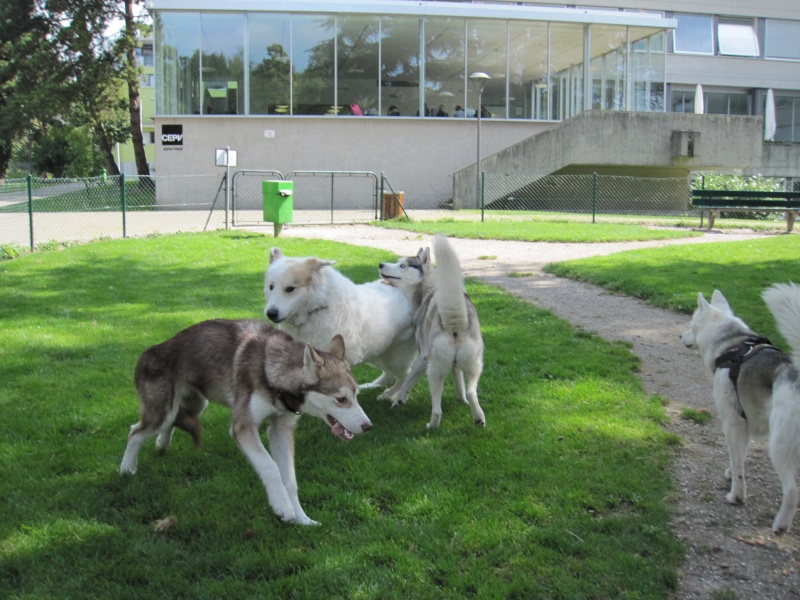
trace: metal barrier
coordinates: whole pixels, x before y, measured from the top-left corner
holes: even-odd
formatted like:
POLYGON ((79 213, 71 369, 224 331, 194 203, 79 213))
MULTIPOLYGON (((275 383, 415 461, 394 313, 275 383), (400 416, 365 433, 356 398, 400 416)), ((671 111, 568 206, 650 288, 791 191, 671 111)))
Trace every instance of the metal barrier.
POLYGON ((262 181, 278 179, 294 181, 293 210, 293 224, 323 224, 365 222, 377 220, 380 216, 378 207, 379 179, 375 173, 367 171, 294 171, 283 174, 277 171, 255 170, 243 170, 235 173, 232 178, 232 222, 234 226, 267 226, 262 214, 262 181))
POLYGON ((234 173, 231 179, 231 220, 232 226, 248 226, 265 224, 261 213, 262 207, 262 187, 261 182, 265 180, 281 180, 285 177, 277 170, 242 170, 234 173))

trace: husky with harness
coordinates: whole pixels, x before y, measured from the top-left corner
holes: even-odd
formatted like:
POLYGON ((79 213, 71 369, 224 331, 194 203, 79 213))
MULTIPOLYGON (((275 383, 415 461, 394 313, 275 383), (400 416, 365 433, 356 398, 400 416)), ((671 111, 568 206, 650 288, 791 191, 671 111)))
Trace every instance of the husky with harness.
POLYGON ((729 454, 729 467, 726 472, 731 481, 731 488, 725 499, 732 504, 746 500, 745 457, 750 440, 768 439, 769 456, 782 484, 783 501, 772 525, 773 532, 789 531, 798 503, 797 472, 800 465, 800 341, 800 286, 793 284, 774 284, 763 293, 764 300, 775 318, 780 332, 794 350, 790 357, 766 339, 756 334, 739 318, 735 316, 723 294, 716 289, 709 303, 702 294, 698 294, 698 306, 693 315, 690 328, 681 337, 686 346, 699 348, 705 365, 713 375, 713 398, 722 423, 729 454))

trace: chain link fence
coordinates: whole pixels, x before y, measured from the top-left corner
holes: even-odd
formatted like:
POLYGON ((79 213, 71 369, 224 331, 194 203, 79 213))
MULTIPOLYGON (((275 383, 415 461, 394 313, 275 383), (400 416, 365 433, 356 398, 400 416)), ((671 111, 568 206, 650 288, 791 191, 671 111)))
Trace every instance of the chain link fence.
MULTIPOLYGON (((262 181, 273 179, 293 180, 293 224, 353 223, 400 217, 416 220, 500 220, 537 219, 660 223, 658 219, 670 219, 669 225, 685 219, 687 224, 699 224, 700 212, 691 208, 691 187, 702 187, 702 179, 637 177, 601 175, 512 175, 482 174, 481 183, 483 202, 475 202, 477 183, 461 182, 471 200, 459 200, 455 176, 445 177, 409 198, 402 190, 413 181, 365 172, 297 171, 282 173, 275 171, 239 171, 233 174, 229 191, 225 174, 159 177, 102 177, 79 179, 24 178, 0 180, 0 247, 11 245, 33 248, 38 244, 89 240, 106 237, 132 237, 154 234, 270 225, 263 220, 262 181)), ((777 214, 769 217, 780 221, 784 216, 777 214)))

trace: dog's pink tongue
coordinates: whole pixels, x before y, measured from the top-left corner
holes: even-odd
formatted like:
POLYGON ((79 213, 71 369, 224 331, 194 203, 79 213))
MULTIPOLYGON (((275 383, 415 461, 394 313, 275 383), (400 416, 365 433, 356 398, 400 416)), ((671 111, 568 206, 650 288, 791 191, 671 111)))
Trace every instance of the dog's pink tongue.
POLYGON ((337 421, 336 424, 332 427, 332 431, 333 435, 337 436, 346 441, 350 441, 354 438, 353 434, 346 429, 337 421))

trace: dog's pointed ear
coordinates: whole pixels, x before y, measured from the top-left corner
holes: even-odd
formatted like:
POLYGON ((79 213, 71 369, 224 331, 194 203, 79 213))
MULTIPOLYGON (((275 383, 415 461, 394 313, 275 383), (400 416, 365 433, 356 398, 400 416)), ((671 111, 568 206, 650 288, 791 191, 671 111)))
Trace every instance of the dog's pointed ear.
POLYGON ((269 262, 270 264, 284 256, 280 248, 276 247, 271 247, 269 255, 269 262))
POLYGON ((303 367, 304 373, 313 379, 317 379, 319 370, 324 363, 324 361, 310 344, 306 343, 304 351, 304 362, 303 367))
POLYGON ((702 292, 698 292, 697 304, 699 309, 706 309, 709 305, 702 292))
POLYGON ((724 296, 720 291, 715 289, 712 295, 711 302, 712 305, 718 308, 730 310, 729 304, 724 296))
POLYGON ((313 257, 308 260, 308 264, 311 271, 315 272, 319 272, 323 268, 327 266, 331 266, 335 264, 335 261, 324 260, 313 257))
POLYGON ((333 338, 329 347, 328 352, 333 355, 340 359, 345 360, 345 347, 344 340, 341 334, 336 334, 333 338))
POLYGON ((430 262, 430 247, 425 248, 420 248, 417 254, 417 258, 422 266, 430 262))

